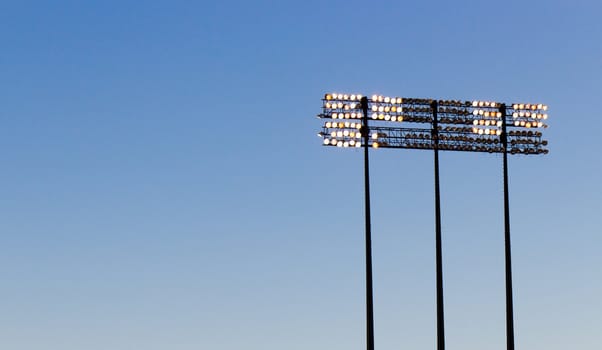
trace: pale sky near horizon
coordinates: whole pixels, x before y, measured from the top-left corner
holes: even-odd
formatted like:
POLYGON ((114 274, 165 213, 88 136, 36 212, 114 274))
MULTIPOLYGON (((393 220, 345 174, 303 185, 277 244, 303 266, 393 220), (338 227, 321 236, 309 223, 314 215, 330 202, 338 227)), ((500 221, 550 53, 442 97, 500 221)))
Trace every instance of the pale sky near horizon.
MULTIPOLYGON (((602 230, 599 223, 602 193, 598 103, 602 100, 602 4, 597 1, 372 1, 65 1, 23 1, 0 3, 0 74, 2 78, 0 118, 0 348, 14 350, 198 350, 365 349, 362 151, 321 147, 318 118, 323 94, 330 91, 463 100, 529 101, 549 104, 549 155, 538 157, 517 156, 510 159, 510 192, 517 350, 602 349, 602 230)), ((435 286, 432 152, 379 149, 371 154, 376 349, 435 349, 435 286)), ((501 155, 441 153, 446 338, 447 350, 505 350, 501 155)))

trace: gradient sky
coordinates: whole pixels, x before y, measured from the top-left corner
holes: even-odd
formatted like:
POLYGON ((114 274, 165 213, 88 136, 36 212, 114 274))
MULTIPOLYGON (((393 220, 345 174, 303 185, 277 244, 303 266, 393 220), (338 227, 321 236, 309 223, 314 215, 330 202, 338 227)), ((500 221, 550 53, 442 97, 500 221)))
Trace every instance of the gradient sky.
MULTIPOLYGON (((316 135, 321 123, 316 117, 325 91, 453 99, 539 102, 550 105, 549 155, 540 157, 513 156, 510 160, 510 191, 517 349, 602 349, 602 228, 602 165, 599 148, 602 89, 602 6, 599 1, 279 1, 20 1, 0 3, 0 125, 0 348, 14 350, 199 350, 364 349, 363 173, 361 151, 322 147, 316 135)), ((435 345, 435 286, 432 152, 378 150, 371 157, 376 349, 433 349, 435 345)), ((505 350, 501 155, 443 153, 441 161, 447 350, 505 350)))

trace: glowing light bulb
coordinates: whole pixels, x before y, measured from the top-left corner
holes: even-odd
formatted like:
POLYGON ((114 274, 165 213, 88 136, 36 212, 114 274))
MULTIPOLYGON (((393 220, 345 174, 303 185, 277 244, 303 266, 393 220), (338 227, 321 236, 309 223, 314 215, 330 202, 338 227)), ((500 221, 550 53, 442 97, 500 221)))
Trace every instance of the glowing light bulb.
POLYGON ((328 139, 324 139, 323 142, 324 145, 329 145, 330 144, 330 140, 328 139))
POLYGON ((380 145, 376 142, 375 141, 372 145, 373 148, 378 148, 379 146, 380 145))

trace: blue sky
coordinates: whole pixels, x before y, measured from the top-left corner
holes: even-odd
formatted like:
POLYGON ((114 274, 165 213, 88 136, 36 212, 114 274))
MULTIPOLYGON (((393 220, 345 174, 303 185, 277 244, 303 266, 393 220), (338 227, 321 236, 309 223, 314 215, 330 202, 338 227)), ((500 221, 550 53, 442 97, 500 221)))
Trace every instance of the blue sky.
MULTIPOLYGON (((409 2, 306 1, 300 2, 60 1, 5 1, 0 6, 1 77, 0 150, 0 347, 13 350, 233 349, 363 349, 364 342, 362 152, 321 147, 318 139, 320 98, 329 91, 453 99, 542 102, 550 105, 549 156, 510 158, 510 193, 514 272, 516 343, 518 349, 594 349, 602 346, 602 272, 600 212, 602 166, 598 146, 602 72, 602 7, 597 1, 409 2)), ((434 226, 431 152, 380 150, 371 154, 372 177, 376 347, 380 349, 435 347, 434 226)), ((441 159, 447 349, 505 349, 501 159, 500 155, 442 153, 441 159)))

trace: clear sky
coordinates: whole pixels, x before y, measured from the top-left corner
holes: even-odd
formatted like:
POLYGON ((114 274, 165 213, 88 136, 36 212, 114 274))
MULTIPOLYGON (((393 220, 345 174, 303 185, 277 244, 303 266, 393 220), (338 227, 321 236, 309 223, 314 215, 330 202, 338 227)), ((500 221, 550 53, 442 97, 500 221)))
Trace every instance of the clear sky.
MULTIPOLYGON (((602 92, 602 6, 599 1, 209 1, 5 1, 0 4, 0 328, 0 348, 14 350, 189 350, 364 349, 363 173, 361 151, 322 147, 317 133, 322 95, 328 91, 469 100, 544 102, 550 106, 549 156, 510 158, 510 189, 517 350, 602 349, 602 264, 600 123, 602 92)), ((435 286, 432 152, 379 150, 372 153, 376 349, 433 349, 435 345, 435 286)), ((448 350, 505 349, 501 156, 443 152, 441 158, 444 269, 447 345, 448 350)))

